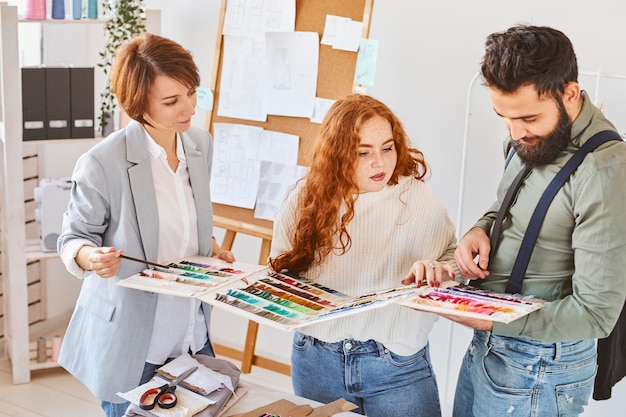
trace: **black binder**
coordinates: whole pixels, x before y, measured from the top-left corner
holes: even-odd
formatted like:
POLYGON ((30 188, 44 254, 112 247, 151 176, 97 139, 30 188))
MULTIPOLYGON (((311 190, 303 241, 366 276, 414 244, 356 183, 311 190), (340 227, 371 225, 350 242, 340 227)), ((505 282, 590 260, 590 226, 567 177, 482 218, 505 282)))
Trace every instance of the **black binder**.
POLYGON ((70 120, 70 67, 49 67, 45 68, 46 80, 45 100, 46 104, 46 139, 67 139, 71 138, 70 120))
POLYGON ((46 104, 45 99, 46 83, 45 72, 44 68, 38 67, 25 67, 21 69, 22 81, 22 114, 23 122, 22 127, 23 132, 22 136, 24 141, 33 140, 41 140, 46 139, 46 104))
POLYGON ((94 67, 70 67, 70 75, 71 131, 71 138, 93 138, 95 130, 94 113, 94 67))

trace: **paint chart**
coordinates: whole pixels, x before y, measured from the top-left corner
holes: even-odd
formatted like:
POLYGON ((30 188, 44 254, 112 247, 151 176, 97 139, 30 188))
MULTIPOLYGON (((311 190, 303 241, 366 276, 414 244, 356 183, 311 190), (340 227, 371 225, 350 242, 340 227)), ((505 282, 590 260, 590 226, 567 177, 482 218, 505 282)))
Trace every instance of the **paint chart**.
POLYGON ((245 316, 249 319, 285 330, 290 330, 322 321, 357 313, 366 309, 382 307, 398 300, 416 294, 417 287, 400 287, 362 295, 357 297, 352 297, 304 278, 290 276, 268 270, 254 274, 250 278, 254 280, 251 284, 241 288, 232 288, 215 293, 213 299, 202 297, 203 301, 210 303, 219 308, 224 308, 235 313, 245 316))
POLYGON ((135 289, 170 295, 188 297, 198 297, 223 287, 237 283, 253 273, 268 267, 235 262, 229 263, 217 258, 201 257, 190 257, 172 262, 167 265, 168 269, 156 267, 145 269, 139 273, 118 281, 117 285, 135 289))
POLYGON ((191 257, 170 262, 166 268, 154 267, 145 269, 139 273, 118 281, 117 285, 140 290, 169 295, 197 298, 218 308, 227 310, 251 320, 288 331, 311 324, 349 315, 395 303, 412 309, 484 319, 507 323, 539 309, 547 303, 543 300, 515 295, 497 293, 460 284, 453 281, 447 281, 439 288, 427 287, 403 286, 356 296, 350 296, 307 279, 275 272, 266 266, 235 262, 231 264, 216 258, 200 257, 191 257))
POLYGON ((419 290, 418 294, 399 302, 403 306, 419 310, 456 315, 508 323, 539 309, 545 305, 546 301, 532 297, 494 292, 487 290, 479 289, 452 281, 448 281, 441 288, 426 287, 419 290))

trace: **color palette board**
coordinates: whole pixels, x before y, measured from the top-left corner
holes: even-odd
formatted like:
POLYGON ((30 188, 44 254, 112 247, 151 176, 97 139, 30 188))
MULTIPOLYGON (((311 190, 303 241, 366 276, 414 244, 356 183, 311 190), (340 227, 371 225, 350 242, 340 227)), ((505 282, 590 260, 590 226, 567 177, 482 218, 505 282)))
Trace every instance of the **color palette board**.
POLYGON ((130 288, 170 295, 188 297, 200 297, 225 286, 236 284, 253 273, 267 268, 266 266, 249 264, 237 262, 229 263, 217 258, 203 257, 189 257, 169 263, 167 269, 157 267, 145 269, 139 273, 118 281, 117 285, 130 288))
POLYGON ((169 295, 197 298, 218 308, 227 310, 251 320, 288 331, 319 322, 345 316, 395 303, 412 309, 484 319, 507 323, 539 309, 545 305, 546 301, 523 296, 497 293, 460 284, 453 281, 445 282, 441 288, 405 286, 378 291, 353 297, 301 277, 295 277, 275 272, 266 266, 241 263, 228 263, 217 258, 191 257, 169 263, 167 268, 150 268, 118 282, 120 286, 169 295))
POLYGON ((456 315, 508 323, 539 309, 545 305, 546 301, 531 297, 518 295, 499 293, 487 290, 475 288, 467 285, 457 283, 453 281, 449 281, 439 288, 426 287, 419 290, 418 295, 399 301, 399 305, 419 310, 456 315))
POLYGON ((285 330, 290 330, 311 324, 357 313, 366 309, 379 308, 416 293, 416 287, 400 287, 352 297, 303 278, 277 273, 268 269, 254 274, 249 277, 251 284, 241 288, 232 287, 224 291, 220 290, 215 293, 213 299, 202 297, 202 299, 218 308, 223 308, 252 320, 285 330))

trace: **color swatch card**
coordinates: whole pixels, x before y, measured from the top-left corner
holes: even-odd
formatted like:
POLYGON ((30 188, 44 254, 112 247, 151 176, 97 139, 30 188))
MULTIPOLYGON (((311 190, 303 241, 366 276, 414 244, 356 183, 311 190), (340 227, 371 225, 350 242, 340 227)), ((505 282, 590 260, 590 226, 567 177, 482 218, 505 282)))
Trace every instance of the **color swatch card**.
POLYGON ((140 273, 118 281, 117 285, 130 288, 170 295, 188 297, 198 297, 223 287, 237 283, 253 273, 267 268, 267 266, 247 264, 239 262, 229 263, 217 258, 203 257, 198 256, 183 259, 167 264, 168 268, 161 268, 157 267, 146 269, 140 273))
POLYGON ((442 313, 508 323, 539 309, 545 305, 546 301, 532 297, 494 292, 487 290, 479 289, 452 281, 446 281, 441 288, 425 287, 420 288, 417 295, 399 301, 399 304, 410 308, 438 313, 442 313))
POLYGON ((296 278, 267 269, 248 276, 249 285, 241 287, 231 287, 200 297, 203 301, 246 317, 251 320, 285 330, 290 330, 311 324, 352 314, 369 309, 381 307, 416 294, 417 287, 400 287, 352 297, 303 278, 296 278))

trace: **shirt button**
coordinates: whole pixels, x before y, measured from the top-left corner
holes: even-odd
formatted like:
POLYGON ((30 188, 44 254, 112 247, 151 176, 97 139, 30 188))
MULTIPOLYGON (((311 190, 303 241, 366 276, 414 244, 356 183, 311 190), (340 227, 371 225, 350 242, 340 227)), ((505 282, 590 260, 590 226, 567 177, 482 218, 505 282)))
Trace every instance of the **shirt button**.
POLYGON ((346 342, 344 346, 346 350, 347 349, 348 350, 352 348, 353 347, 352 343, 348 342, 346 342))

